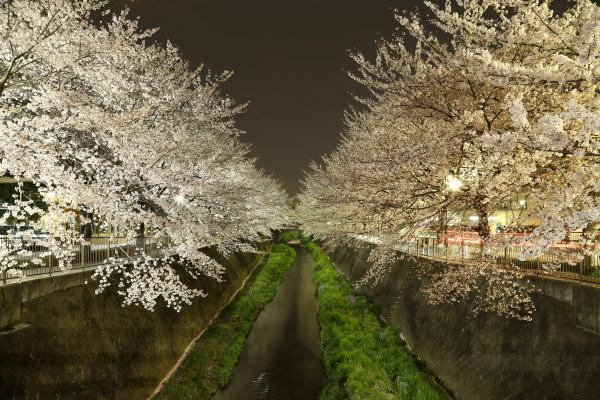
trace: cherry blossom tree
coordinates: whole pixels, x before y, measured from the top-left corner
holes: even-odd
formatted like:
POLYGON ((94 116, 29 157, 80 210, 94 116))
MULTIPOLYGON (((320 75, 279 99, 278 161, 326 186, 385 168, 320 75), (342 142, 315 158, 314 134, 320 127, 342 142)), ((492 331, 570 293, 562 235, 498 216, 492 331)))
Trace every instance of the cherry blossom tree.
MULTIPOLYGON (((534 256, 565 239, 568 231, 587 230, 600 220, 598 202, 599 176, 598 59, 600 39, 599 7, 592 1, 576 0, 567 11, 555 12, 549 2, 520 0, 448 1, 444 8, 427 1, 429 21, 424 25, 419 15, 397 16, 401 31, 394 39, 381 42, 374 63, 359 54, 353 55, 359 70, 353 77, 372 92, 371 98, 360 100, 366 110, 349 118, 346 135, 340 147, 325 159, 322 167, 314 166, 306 180, 298 212, 306 230, 318 237, 340 242, 374 237, 379 244, 372 256, 375 266, 367 278, 379 279, 396 256, 398 244, 448 224, 453 215, 475 212, 478 222, 477 231, 485 246, 490 243, 509 245, 513 238, 493 234, 488 220, 493 211, 504 207, 519 192, 531 199, 526 210, 515 210, 511 224, 516 227, 536 218, 539 225, 527 239, 532 244, 526 256, 534 256)), ((475 276, 488 276, 487 282, 503 282, 504 294, 495 293, 482 309, 527 319, 531 311, 526 288, 510 270, 500 280, 494 260, 485 259, 484 252, 477 263, 434 278, 430 297, 436 302, 461 298, 474 292, 474 287, 484 285, 475 276)), ((584 251, 591 251, 596 244, 584 237, 584 251)))
MULTIPOLYGON (((181 268, 194 277, 204 275, 220 280, 224 269, 201 250, 214 245, 223 253, 252 250, 251 242, 263 239, 287 222, 286 195, 278 184, 255 167, 235 125, 235 117, 245 108, 219 92, 219 87, 231 74, 216 75, 189 67, 171 43, 161 44, 153 39, 154 30, 143 30, 125 13, 109 14, 105 2, 91 1, 47 0, 40 2, 15 0, 2 3, 2 40, 0 44, 0 95, 2 117, 0 153, 2 170, 7 171, 18 181, 32 181, 46 199, 47 209, 34 206, 31 201, 17 199, 4 217, 23 223, 36 216, 33 227, 50 232, 49 246, 57 256, 61 267, 66 268, 73 259, 72 243, 86 243, 86 235, 73 232, 68 223, 76 216, 86 223, 118 226, 132 240, 149 228, 155 237, 170 243, 159 257, 142 252, 133 260, 113 260, 95 270, 100 291, 116 281, 126 302, 153 308, 160 297, 177 309, 203 292, 188 288, 178 276, 181 268)), ((3 256, 3 269, 19 270, 20 265, 14 253, 3 256)))

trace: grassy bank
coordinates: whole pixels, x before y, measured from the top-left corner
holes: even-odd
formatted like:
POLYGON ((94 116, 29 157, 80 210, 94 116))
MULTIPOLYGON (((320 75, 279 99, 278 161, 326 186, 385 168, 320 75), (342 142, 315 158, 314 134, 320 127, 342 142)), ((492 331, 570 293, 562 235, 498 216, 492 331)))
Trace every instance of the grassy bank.
POLYGON ((288 242, 298 240, 298 242, 301 238, 301 232, 298 230, 288 230, 283 233, 280 239, 281 242, 288 242))
POLYGON ((354 294, 351 286, 341 273, 337 271, 325 253, 314 242, 304 241, 305 246, 315 261, 315 279, 317 286, 317 297, 319 304, 319 322, 321 326, 321 343, 326 373, 326 381, 320 400, 339 400, 343 399, 366 400, 392 399, 437 400, 446 398, 437 388, 433 386, 427 377, 417 366, 413 358, 404 348, 400 342, 398 332, 390 326, 382 326, 379 320, 377 307, 361 296, 354 294))
POLYGON ((274 246, 265 262, 254 274, 247 283, 246 287, 238 296, 223 312, 216 321, 197 342, 183 363, 159 394, 154 398, 159 399, 195 400, 210 399, 215 392, 226 385, 229 381, 253 322, 263 308, 274 297, 286 271, 292 266, 296 255, 294 249, 281 243, 274 246))

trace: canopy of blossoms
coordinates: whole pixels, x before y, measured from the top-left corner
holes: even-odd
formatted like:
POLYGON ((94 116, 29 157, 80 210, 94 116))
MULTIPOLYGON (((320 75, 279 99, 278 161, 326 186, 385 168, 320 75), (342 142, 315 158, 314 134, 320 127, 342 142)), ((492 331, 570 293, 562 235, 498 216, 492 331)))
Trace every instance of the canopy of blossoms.
MULTIPOLYGON (((216 75, 189 67, 172 43, 161 44, 153 38, 154 31, 143 30, 124 13, 111 15, 104 2, 94 1, 47 0, 43 1, 14 0, 0 3, 0 113, 0 173, 14 177, 19 184, 31 181, 43 198, 43 205, 19 194, 1 218, 49 233, 48 245, 57 257, 61 267, 66 268, 73 259, 73 244, 86 243, 86 234, 73 231, 71 222, 77 217, 84 226, 91 223, 116 226, 132 240, 150 229, 156 238, 168 239, 169 246, 159 258, 141 253, 133 260, 108 262, 95 271, 101 289, 116 283, 127 304, 137 304, 152 309, 160 298, 175 309, 203 293, 184 284, 179 275, 183 269, 194 277, 205 275, 220 280, 224 269, 201 250, 214 245, 223 253, 252 250, 250 243, 263 239, 287 223, 286 195, 279 184, 256 168, 239 136, 234 119, 245 108, 219 92, 219 86, 231 73, 216 75)), ((3 249, 0 255, 0 271, 19 271, 28 248, 25 244, 21 249, 3 249)))
MULTIPOLYGON (((372 97, 360 100, 363 111, 348 113, 344 140, 336 151, 324 159, 323 165, 313 165, 306 179, 298 211, 305 230, 323 239, 346 243, 369 236, 377 238, 379 246, 371 256, 376 265, 368 278, 380 279, 397 255, 397 243, 410 241, 426 231, 443 229, 454 216, 466 213, 475 214, 479 236, 484 242, 508 245, 514 238, 494 234, 489 225, 492 213, 510 203, 516 193, 528 197, 528 207, 513 211, 509 228, 536 222, 536 227, 527 238, 530 257, 565 239, 568 231, 589 231, 600 219, 600 20, 600 8, 591 0, 574 0, 567 10, 556 11, 548 1, 512 0, 460 0, 446 2, 445 8, 427 1, 427 13, 397 16, 400 33, 391 40, 381 42, 374 62, 357 53, 353 56, 359 68, 353 77, 371 91, 372 97)), ((435 275, 430 292, 433 302, 465 300, 483 285, 484 293, 480 309, 528 319, 531 311, 527 285, 512 277, 512 272, 501 273, 482 257, 477 264, 435 275)), ((583 254, 593 250, 596 243, 584 234, 582 241, 583 254)))

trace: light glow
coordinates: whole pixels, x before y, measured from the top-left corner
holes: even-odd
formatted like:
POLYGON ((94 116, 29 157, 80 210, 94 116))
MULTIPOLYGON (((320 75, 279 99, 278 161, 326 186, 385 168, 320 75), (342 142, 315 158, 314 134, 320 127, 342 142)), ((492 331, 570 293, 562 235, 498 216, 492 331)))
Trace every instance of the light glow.
POLYGON ((463 185, 461 181, 457 178, 453 176, 449 176, 447 179, 447 184, 448 188, 451 192, 455 192, 459 191, 462 187, 463 185))
POLYGON ((57 203, 59 200, 58 195, 53 191, 49 191, 45 193, 45 196, 48 201, 52 203, 57 203))
POLYGON ((185 203, 185 197, 181 194, 177 194, 174 199, 177 204, 181 204, 180 205, 185 203))

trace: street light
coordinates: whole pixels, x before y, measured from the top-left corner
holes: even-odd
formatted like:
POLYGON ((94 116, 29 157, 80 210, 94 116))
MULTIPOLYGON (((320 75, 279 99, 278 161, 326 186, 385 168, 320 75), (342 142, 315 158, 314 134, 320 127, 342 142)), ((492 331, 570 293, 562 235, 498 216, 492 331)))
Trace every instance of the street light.
POLYGON ((446 180, 446 183, 449 191, 453 192, 457 192, 462 188, 463 184, 459 179, 453 176, 448 176, 446 180))
MULTIPOLYGON (((440 230, 444 235, 444 243, 446 247, 448 246, 447 235, 448 228, 449 224, 448 205, 450 199, 453 193, 459 192, 463 184, 457 177, 450 175, 446 177, 446 182, 447 188, 450 194, 448 201, 444 206, 442 212, 445 214, 443 224, 440 224, 440 230)), ((440 214, 441 217, 444 214, 440 214)))

